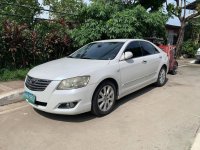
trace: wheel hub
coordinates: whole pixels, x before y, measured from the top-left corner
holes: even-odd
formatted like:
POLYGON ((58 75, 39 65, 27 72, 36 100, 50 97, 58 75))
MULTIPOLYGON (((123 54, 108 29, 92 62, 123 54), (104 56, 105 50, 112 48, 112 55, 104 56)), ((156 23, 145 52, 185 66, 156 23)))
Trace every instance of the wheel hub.
POLYGON ((98 106, 101 111, 107 111, 112 107, 114 100, 114 89, 111 87, 113 86, 107 85, 103 87, 100 91, 98 97, 98 106))

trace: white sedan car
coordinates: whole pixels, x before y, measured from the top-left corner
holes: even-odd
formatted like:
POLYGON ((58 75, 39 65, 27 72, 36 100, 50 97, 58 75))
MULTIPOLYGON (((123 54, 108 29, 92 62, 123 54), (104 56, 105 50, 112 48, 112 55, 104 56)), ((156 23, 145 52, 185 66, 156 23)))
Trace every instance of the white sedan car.
POLYGON ((196 56, 197 61, 200 61, 200 47, 197 51, 196 56))
POLYGON ((78 114, 90 111, 99 117, 109 113, 113 110, 116 100, 121 98, 133 92, 153 83, 155 83, 159 86, 163 86, 166 81, 166 74, 168 71, 168 57, 162 50, 150 42, 145 40, 137 39, 116 39, 114 40, 106 40, 93 42, 88 44, 71 54, 70 56, 56 60, 48 62, 31 69, 27 75, 25 82, 25 89, 24 96, 27 102, 31 104, 35 108, 50 113, 72 115, 78 114))

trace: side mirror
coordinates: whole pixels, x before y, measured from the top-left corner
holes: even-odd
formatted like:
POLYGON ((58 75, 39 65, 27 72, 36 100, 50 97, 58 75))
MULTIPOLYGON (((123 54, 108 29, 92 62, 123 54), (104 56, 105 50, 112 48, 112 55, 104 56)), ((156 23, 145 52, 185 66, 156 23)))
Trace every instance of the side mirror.
POLYGON ((127 60, 133 57, 133 53, 129 51, 128 51, 124 53, 123 54, 121 57, 120 61, 127 60))

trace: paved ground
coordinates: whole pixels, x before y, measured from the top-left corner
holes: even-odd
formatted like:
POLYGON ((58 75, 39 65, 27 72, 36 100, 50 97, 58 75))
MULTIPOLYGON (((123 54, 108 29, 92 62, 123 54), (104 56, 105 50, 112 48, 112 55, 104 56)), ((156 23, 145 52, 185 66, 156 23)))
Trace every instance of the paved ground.
POLYGON ((20 88, 23 88, 23 83, 25 82, 18 80, 20 81, 14 81, 4 82, 0 82, 0 94, 7 93, 8 91, 12 91, 20 88))
POLYGON ((23 91, 24 81, 20 81, 20 80, 18 81, 14 81, 0 82, 0 106, 5 105, 16 102, 20 101, 20 99, 18 98, 20 98, 23 91))
POLYGON ((41 112, 35 110, 24 102, 9 105, 0 107, 0 149, 3 150, 42 150, 46 149, 51 150, 57 150, 62 149, 71 150, 101 150, 105 149, 128 150, 189 150, 199 129, 200 123, 200 65, 192 65, 188 67, 183 67, 179 69, 179 72, 177 76, 168 75, 169 80, 165 86, 161 88, 155 88, 154 86, 150 86, 126 97, 117 102, 117 108, 109 115, 102 118, 97 118, 89 113, 76 116, 65 116, 53 115, 41 112))

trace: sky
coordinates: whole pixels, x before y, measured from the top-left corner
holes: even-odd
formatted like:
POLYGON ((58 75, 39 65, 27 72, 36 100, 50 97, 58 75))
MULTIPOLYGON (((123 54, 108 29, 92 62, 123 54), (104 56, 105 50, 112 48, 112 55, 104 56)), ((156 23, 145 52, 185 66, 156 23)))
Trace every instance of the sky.
MULTIPOLYGON (((169 19, 167 23, 168 24, 173 25, 180 26, 180 22, 178 18, 174 16, 174 17, 169 19)), ((194 2, 196 0, 187 0, 188 3, 194 2)), ((173 3, 175 1, 173 0, 169 0, 169 3, 173 3)), ((189 13, 191 12, 187 11, 187 15, 191 14, 189 13)))
MULTIPOLYGON (((180 23, 177 17, 172 17, 174 18, 170 18, 167 23, 167 24, 180 26, 180 23)), ((45 13, 45 12, 40 16, 43 18, 48 18, 48 13, 45 13)), ((175 1, 173 0, 169 0, 168 4, 169 3, 173 3, 175 1)), ((190 3, 196 0, 187 0, 188 3, 190 3)), ((38 0, 41 5, 43 1, 44 0, 38 0)), ((83 0, 87 3, 89 3, 89 0, 83 0)), ((191 13, 189 11, 188 10, 187 14, 191 13)), ((48 7, 44 7, 47 9, 48 9, 48 7)))

